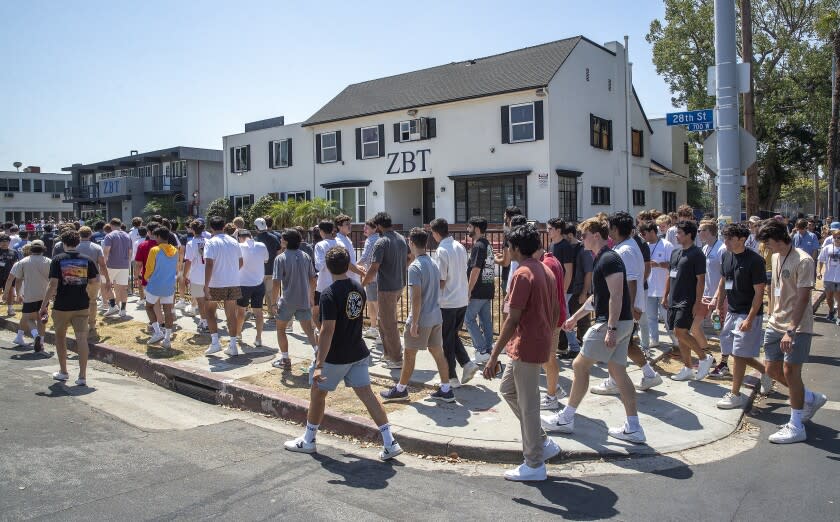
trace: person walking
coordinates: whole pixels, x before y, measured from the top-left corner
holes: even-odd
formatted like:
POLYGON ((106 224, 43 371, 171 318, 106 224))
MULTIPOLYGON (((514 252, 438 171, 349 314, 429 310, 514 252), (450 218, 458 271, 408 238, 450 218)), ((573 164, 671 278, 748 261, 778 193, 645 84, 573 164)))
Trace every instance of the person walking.
MULTIPOLYGON (((99 280, 87 285, 87 289, 90 294, 89 305, 89 337, 98 337, 98 333, 96 328, 97 314, 97 307, 96 302, 97 296, 102 296, 102 286, 106 288, 110 287, 110 280, 105 262, 104 253, 101 246, 91 240, 92 236, 92 232, 89 227, 84 226, 79 228, 79 232, 80 241, 76 249, 79 254, 87 257, 96 264, 99 275, 99 280)), ((102 298, 103 312, 107 309, 105 300, 102 298)))
POLYGON ((133 246, 129 235, 121 229, 122 221, 116 217, 110 220, 112 231, 102 240, 102 246, 106 268, 111 284, 108 291, 109 307, 103 317, 109 317, 117 315, 121 318, 127 317, 126 308, 131 257, 133 246))
POLYGON ((817 278, 823 280, 824 290, 829 311, 826 317, 828 321, 836 321, 837 325, 840 325, 840 317, 836 317, 836 312, 840 306, 840 230, 833 230, 829 237, 832 242, 823 246, 818 257, 818 273, 817 278))
POLYGON ((317 282, 314 297, 313 316, 313 320, 319 327, 319 301, 320 293, 332 283, 332 275, 329 271, 325 269, 326 257, 326 253, 332 248, 339 245, 335 237, 335 226, 333 222, 328 220, 322 220, 318 226, 319 235, 322 239, 316 244, 314 249, 315 261, 315 269, 317 272, 317 282))
POLYGON ((204 292, 205 268, 205 261, 204 254, 206 241, 204 221, 198 220, 193 220, 190 226, 193 231, 193 238, 188 241, 186 245, 183 270, 185 285, 189 288, 191 297, 196 300, 199 319, 197 329, 198 333, 209 333, 207 317, 210 313, 207 309, 207 297, 204 292))
POLYGON ((273 318, 276 314, 277 301, 271 302, 274 281, 273 274, 274 262, 281 249, 280 236, 272 230, 273 220, 270 216, 265 216, 254 220, 254 225, 258 232, 254 240, 265 245, 268 253, 268 260, 264 265, 264 275, 263 280, 265 291, 265 298, 266 304, 269 308, 269 317, 273 318))
MULTIPOLYGON (((639 228, 643 238, 648 243, 651 253, 651 269, 647 280, 648 286, 646 305, 646 319, 648 323, 649 348, 660 348, 659 326, 660 320, 666 322, 667 314, 662 304, 665 286, 669 271, 671 255, 675 247, 665 239, 658 236, 658 226, 652 221, 641 223, 639 228)), ((669 330, 672 346, 676 346, 676 340, 669 330)))
MULTIPOLYGON (((378 288, 375 280, 365 287, 367 312, 370 322, 370 327, 364 331, 364 337, 376 340, 380 340, 378 325, 378 288)), ((364 228, 365 242, 359 261, 359 268, 365 272, 368 270, 372 262, 373 251, 376 242, 380 237, 376 229, 376 225, 371 218, 365 222, 364 228)))
POLYGON ((170 244, 171 232, 165 227, 157 227, 152 235, 158 244, 151 248, 147 257, 144 270, 146 301, 145 308, 152 326, 152 335, 146 343, 150 345, 160 342, 163 349, 171 349, 171 339, 174 323, 174 306, 178 268, 178 248, 170 244), (165 324, 164 329, 160 328, 161 323, 165 324))
POLYGON ((492 304, 495 292, 495 269, 493 249, 485 235, 488 224, 485 218, 478 216, 470 217, 466 232, 473 242, 467 266, 469 299, 464 319, 474 347, 474 359, 476 364, 483 365, 488 360, 492 349, 494 328, 492 318, 492 304))
POLYGON ((239 271, 243 265, 242 252, 237 241, 224 232, 225 220, 219 216, 212 216, 209 221, 213 236, 205 244, 205 266, 204 293, 208 298, 207 306, 208 316, 208 326, 211 336, 211 344, 204 354, 209 355, 221 351, 216 312, 218 302, 223 302, 229 343, 225 353, 231 356, 239 355, 237 347, 237 300, 242 297, 239 276, 239 271))
POLYGON ((253 312, 256 330, 256 334, 254 346, 258 347, 262 346, 262 336, 264 324, 263 305, 265 297, 265 287, 264 280, 265 265, 270 259, 269 252, 265 244, 254 240, 251 233, 248 229, 239 229, 237 236, 241 250, 242 264, 239 271, 239 283, 241 291, 241 296, 237 301, 237 324, 236 331, 244 344, 243 330, 245 321, 246 311, 249 306, 253 312))
POLYGON ((13 266, 5 288, 7 299, 11 296, 11 287, 15 285, 17 298, 22 304, 22 313, 20 327, 13 342, 17 345, 25 345, 24 332, 31 333, 34 341, 33 349, 35 353, 43 352, 43 346, 45 331, 45 325, 38 316, 49 282, 49 275, 51 259, 44 256, 46 249, 44 243, 40 240, 33 240, 30 245, 30 254, 18 262, 13 266))
MULTIPOLYGON (((0 288, 5 288, 9 276, 13 267, 21 258, 20 253, 11 248, 10 249, 11 239, 7 234, 0 234, 0 288)), ((7 315, 11 316, 15 314, 11 292, 4 292, 6 304, 7 315)))
POLYGON ((561 336, 562 326, 568 317, 565 292, 568 288, 564 285, 564 274, 563 267, 558 259, 551 252, 547 252, 541 245, 534 254, 533 258, 541 261, 545 266, 549 268, 555 279, 560 310, 560 316, 557 323, 553 329, 553 335, 552 346, 555 352, 551 353, 547 362, 542 366, 546 376, 546 392, 540 403, 540 410, 555 410, 559 408, 559 400, 566 396, 566 393, 559 384, 560 367, 556 351, 561 336))

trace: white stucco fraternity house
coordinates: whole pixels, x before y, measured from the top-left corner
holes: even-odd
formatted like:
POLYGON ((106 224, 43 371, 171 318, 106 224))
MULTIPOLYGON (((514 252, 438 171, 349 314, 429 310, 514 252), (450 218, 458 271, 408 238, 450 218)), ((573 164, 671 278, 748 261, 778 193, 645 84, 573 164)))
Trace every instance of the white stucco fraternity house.
MULTIPOLYGON (((651 141, 653 130, 633 90, 625 97, 626 58, 623 46, 613 41, 602 46, 580 36, 492 56, 464 61, 350 85, 303 123, 283 126, 281 117, 247 125, 245 133, 224 137, 226 192, 238 208, 263 194, 274 193, 281 199, 319 197, 333 198, 358 224, 382 209, 390 213, 396 223, 414 227, 439 216, 460 224, 477 215, 500 223, 505 206, 519 205, 530 218, 544 221, 556 215, 573 221, 603 211, 661 207, 665 175, 651 171, 651 141), (630 182, 628 188, 628 142, 630 147, 630 182)), ((684 178, 666 180, 682 187, 674 189, 684 201, 684 178)))

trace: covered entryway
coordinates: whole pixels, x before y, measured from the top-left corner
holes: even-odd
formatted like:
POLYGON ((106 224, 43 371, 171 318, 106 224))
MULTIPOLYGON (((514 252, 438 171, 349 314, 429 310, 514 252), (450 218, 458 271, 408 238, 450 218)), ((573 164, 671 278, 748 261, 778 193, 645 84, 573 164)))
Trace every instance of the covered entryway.
POLYGON ((393 223, 402 225, 406 230, 412 227, 428 224, 435 216, 435 187, 434 178, 422 178, 418 179, 385 181, 385 211, 391 215, 393 223))

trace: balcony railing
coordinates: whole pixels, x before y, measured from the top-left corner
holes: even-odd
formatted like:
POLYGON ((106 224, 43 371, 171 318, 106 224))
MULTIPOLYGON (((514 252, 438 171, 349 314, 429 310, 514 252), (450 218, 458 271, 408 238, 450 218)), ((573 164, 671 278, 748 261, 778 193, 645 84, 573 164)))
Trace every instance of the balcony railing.
POLYGON ((161 176, 153 176, 151 179, 151 191, 156 192, 178 192, 182 191, 185 184, 185 178, 181 177, 161 176))
POLYGON ((87 185, 68 187, 64 189, 64 200, 67 201, 89 199, 95 199, 99 197, 98 185, 87 185))

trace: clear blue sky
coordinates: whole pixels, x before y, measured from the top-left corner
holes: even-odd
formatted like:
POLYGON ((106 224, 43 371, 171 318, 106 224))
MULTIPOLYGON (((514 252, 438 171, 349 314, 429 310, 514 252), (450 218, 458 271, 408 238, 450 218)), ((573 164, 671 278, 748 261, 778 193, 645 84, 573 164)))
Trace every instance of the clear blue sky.
POLYGON ((145 151, 177 145, 222 148, 222 136, 243 131, 243 123, 284 114, 288 123, 303 121, 348 84, 446 63, 493 54, 581 34, 599 43, 630 37, 631 60, 634 64, 634 83, 649 118, 671 111, 670 93, 651 63, 651 49, 644 39, 651 20, 664 15, 664 6, 659 0, 547 1, 452 1, 424 0, 419 2, 349 1, 190 0, 133 2, 88 0, 70 1, 25 0, 0 2, 0 65, 0 170, 12 170, 14 160, 52 172, 76 162, 87 163, 127 155, 131 149, 145 151))

